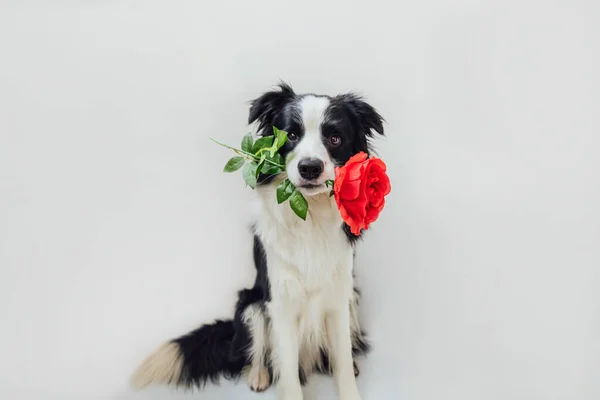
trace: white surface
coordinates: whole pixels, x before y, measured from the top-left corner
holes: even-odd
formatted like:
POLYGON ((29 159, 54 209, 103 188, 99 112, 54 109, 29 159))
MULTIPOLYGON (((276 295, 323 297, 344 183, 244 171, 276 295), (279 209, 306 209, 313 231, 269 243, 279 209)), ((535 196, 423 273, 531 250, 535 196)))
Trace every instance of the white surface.
MULTIPOLYGON (((192 395, 161 388, 132 394, 126 381, 138 362, 161 342, 214 318, 230 316, 236 291, 253 280, 245 204, 250 195, 239 177, 220 173, 229 153, 208 141, 209 134, 235 144, 246 131, 247 103, 282 77, 301 91, 336 93, 354 89, 362 91, 387 119, 388 139, 379 142, 394 184, 387 207, 358 252, 358 279, 364 293, 362 312, 376 350, 363 363, 359 386, 365 400, 600 399, 600 187, 599 10, 598 1, 371 1, 367 2, 283 1, 5 1, 0 1, 0 399, 273 399, 274 392, 252 395, 244 384, 229 384, 192 395)), ((312 379, 307 399, 333 399, 330 379, 312 379)))

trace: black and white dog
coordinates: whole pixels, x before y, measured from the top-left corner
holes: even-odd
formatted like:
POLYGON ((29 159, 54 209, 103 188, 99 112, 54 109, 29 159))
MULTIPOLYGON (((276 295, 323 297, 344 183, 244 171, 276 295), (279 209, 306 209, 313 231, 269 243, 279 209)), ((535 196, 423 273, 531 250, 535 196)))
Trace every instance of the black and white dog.
POLYGON ((152 383, 172 384, 178 386, 203 386, 207 381, 218 382, 219 377, 236 378, 247 372, 250 387, 256 391, 266 390, 275 381, 281 400, 302 400, 301 387, 311 372, 334 373, 341 400, 360 400, 355 379, 358 372, 354 357, 367 351, 368 346, 357 320, 359 294, 355 288, 353 271, 354 249, 357 239, 342 220, 334 199, 324 181, 334 178, 334 167, 343 165, 352 156, 362 151, 369 154, 370 140, 375 133, 383 135, 383 119, 374 108, 352 93, 333 97, 313 94, 296 94, 290 86, 281 83, 275 90, 265 93, 251 103, 249 123, 258 122, 258 135, 271 135, 273 126, 288 132, 288 141, 280 151, 286 160, 287 176, 308 200, 309 209, 306 221, 299 219, 287 204, 276 204, 276 187, 286 176, 260 177, 256 189, 257 199, 254 217, 254 259, 257 272, 254 288, 240 291, 233 320, 217 321, 164 344, 144 361, 133 376, 133 384, 139 388, 152 383))

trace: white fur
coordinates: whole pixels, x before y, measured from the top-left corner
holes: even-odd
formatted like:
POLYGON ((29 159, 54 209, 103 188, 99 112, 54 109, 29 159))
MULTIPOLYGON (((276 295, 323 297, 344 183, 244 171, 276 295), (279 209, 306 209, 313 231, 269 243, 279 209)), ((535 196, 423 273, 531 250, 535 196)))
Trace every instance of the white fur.
POLYGON ((305 158, 313 158, 320 159, 324 164, 324 172, 316 183, 324 186, 319 188, 303 191, 307 195, 311 195, 328 191, 324 184, 325 180, 334 179, 335 175, 334 172, 335 164, 331 159, 323 142, 321 134, 321 124, 324 118, 324 114, 330 103, 329 99, 324 97, 310 96, 306 96, 299 102, 297 111, 301 117, 304 129, 304 135, 301 140, 293 150, 292 157, 287 160, 287 168, 288 177, 294 185, 300 186, 303 182, 298 170, 298 163, 305 158))
MULTIPOLYGON (((334 199, 326 193, 306 193, 309 204, 307 219, 303 221, 294 214, 288 203, 276 204, 275 184, 257 188, 258 199, 256 221, 256 232, 265 248, 272 299, 267 305, 270 322, 270 343, 273 359, 274 372, 278 378, 278 391, 282 400, 302 400, 302 393, 298 373, 298 365, 311 366, 320 359, 320 348, 329 349, 341 400, 360 400, 355 380, 352 353, 351 324, 356 323, 350 310, 355 301, 353 287, 353 249, 341 229, 342 221, 334 199)), ((320 157, 326 164, 325 179, 333 179, 333 165, 321 140, 320 125, 329 100, 310 96, 301 102, 300 108, 306 131, 301 141, 294 150, 295 156, 286 168, 291 180, 297 179, 297 161, 303 157, 320 157)))
POLYGON ((249 357, 252 361, 248 375, 248 381, 251 388, 256 391, 263 391, 269 386, 269 374, 266 361, 268 346, 268 340, 269 336, 268 329, 268 325, 264 314, 259 305, 253 304, 244 311, 243 318, 245 324, 248 328, 252 339, 250 348, 248 349, 249 357))
POLYGON ((163 345, 145 359, 134 373, 131 379, 131 383, 134 388, 142 388, 154 383, 171 384, 179 381, 183 365, 183 359, 178 346, 174 343, 170 342, 163 345))

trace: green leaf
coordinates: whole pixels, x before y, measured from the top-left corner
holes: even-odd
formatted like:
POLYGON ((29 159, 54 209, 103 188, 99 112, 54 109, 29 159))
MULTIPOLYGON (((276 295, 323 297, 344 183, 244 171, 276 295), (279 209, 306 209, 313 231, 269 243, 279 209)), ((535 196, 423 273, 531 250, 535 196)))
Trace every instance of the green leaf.
POLYGON ((275 163, 276 163, 285 167, 285 161, 281 154, 277 153, 270 159, 275 163))
POLYGON ((285 179, 277 188, 277 200, 278 204, 280 204, 287 200, 288 200, 295 190, 296 189, 289 179, 285 179))
POLYGON ((270 150, 272 156, 286 143, 288 134, 285 131, 277 129, 276 127, 273 127, 274 134, 275 138, 274 143, 270 150))
POLYGON ((301 219, 306 220, 307 213, 308 209, 308 202, 300 192, 296 189, 292 194, 289 200, 291 208, 301 219))
POLYGON ((228 173, 236 171, 241 168, 244 164, 246 160, 242 157, 237 156, 230 159, 225 166, 223 170, 224 172, 228 172, 228 173))
MULTIPOLYGON (((284 171, 285 169, 267 162, 266 161, 263 167, 261 173, 265 174, 269 174, 271 175, 280 173, 284 171)), ((284 166, 285 162, 283 158, 280 153, 275 153, 274 156, 270 156, 270 154, 267 154, 266 160, 271 161, 277 164, 284 166)), ((266 153, 261 153, 264 154, 266 153)))
POLYGON ((326 187, 333 187, 334 185, 334 181, 332 180, 326 180, 325 183, 326 187))
POLYGON ((269 163, 265 163, 261 171, 262 174, 269 175, 273 175, 278 174, 284 171, 283 169, 277 166, 273 165, 269 163))
POLYGON ((258 165, 256 162, 250 162, 245 165, 242 174, 244 181, 253 189, 256 187, 257 179, 256 173, 258 165))
POLYGON ((268 137, 263 137, 259 139, 253 144, 251 153, 253 154, 257 154, 260 150, 267 148, 268 149, 273 145, 274 137, 275 136, 266 136, 268 137))
POLYGON ((245 152, 251 153, 252 152, 253 144, 253 140, 252 135, 253 134, 249 133, 244 136, 244 137, 241 144, 241 149, 245 152))
POLYGON ((256 177, 258 177, 265 165, 265 161, 267 157, 266 153, 261 153, 260 160, 258 163, 257 169, 256 172, 256 177))

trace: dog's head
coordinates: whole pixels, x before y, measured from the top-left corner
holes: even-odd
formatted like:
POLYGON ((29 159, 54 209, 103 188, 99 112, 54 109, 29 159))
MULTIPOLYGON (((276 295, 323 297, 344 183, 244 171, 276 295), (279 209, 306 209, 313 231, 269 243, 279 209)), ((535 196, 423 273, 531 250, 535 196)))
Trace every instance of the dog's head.
POLYGON ((339 95, 334 97, 311 94, 296 94, 288 84, 280 84, 277 89, 263 94, 252 102, 249 115, 249 124, 258 121, 260 135, 272 135, 273 126, 288 132, 288 140, 280 151, 286 160, 288 179, 305 194, 309 196, 328 191, 324 181, 334 179, 334 167, 344 165, 350 157, 362 151, 369 154, 369 139, 373 137, 373 132, 383 135, 383 119, 376 110, 359 96, 352 94, 339 95))

